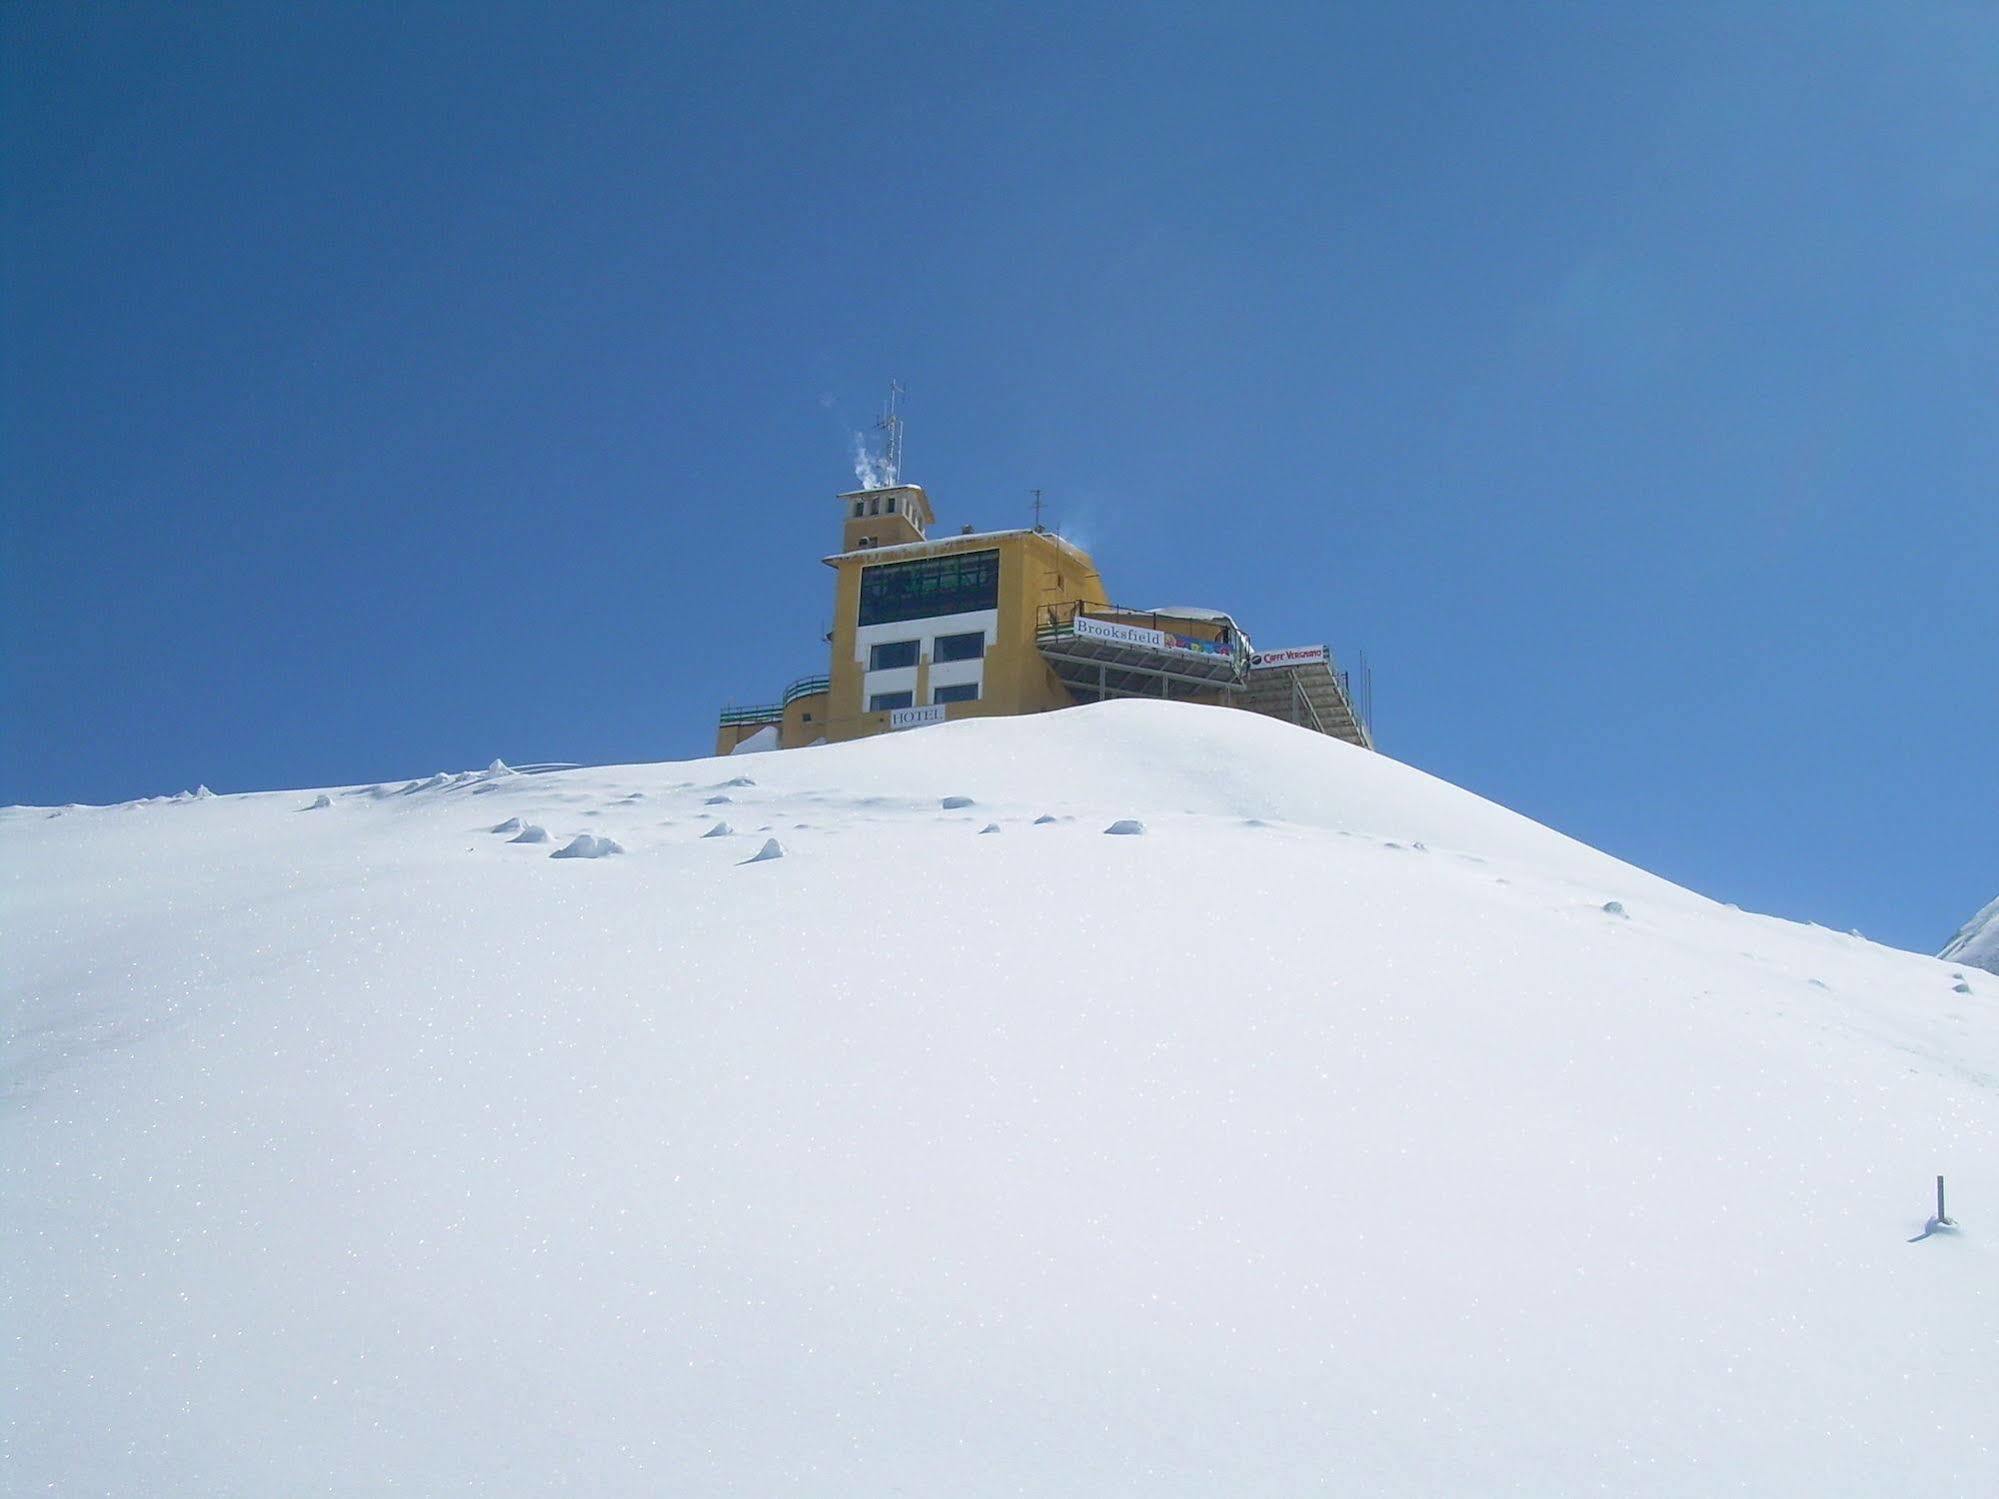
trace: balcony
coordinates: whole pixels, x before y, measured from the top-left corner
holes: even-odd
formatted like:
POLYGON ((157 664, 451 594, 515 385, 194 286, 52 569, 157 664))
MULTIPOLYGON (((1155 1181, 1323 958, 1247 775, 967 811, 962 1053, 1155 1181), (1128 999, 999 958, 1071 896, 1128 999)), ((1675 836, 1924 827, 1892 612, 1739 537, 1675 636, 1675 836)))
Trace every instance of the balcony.
POLYGON ((719 723, 723 726, 776 724, 782 721, 786 709, 798 699, 830 691, 830 677, 823 675, 798 678, 786 688, 779 702, 771 704, 725 708, 720 712, 719 723))
POLYGON ((1131 696, 1167 699, 1220 696, 1223 700, 1247 681, 1249 653, 1240 633, 1225 621, 1188 618, 1079 600, 1044 607, 1036 645, 1049 665, 1080 702, 1131 696))

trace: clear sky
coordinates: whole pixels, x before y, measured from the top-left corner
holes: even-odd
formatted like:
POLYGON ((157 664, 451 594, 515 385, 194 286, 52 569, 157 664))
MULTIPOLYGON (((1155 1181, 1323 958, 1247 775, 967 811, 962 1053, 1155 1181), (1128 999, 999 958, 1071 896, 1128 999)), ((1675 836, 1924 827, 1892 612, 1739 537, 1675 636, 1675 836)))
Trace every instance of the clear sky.
POLYGON ((949 526, 1022 524, 1034 485, 1125 601, 1228 606, 1264 646, 1322 642, 1370 661, 1386 751, 1714 896, 1932 951, 1999 889, 1999 9, 1986 4, 1328 5, 76 5, 4 7, 0 534, 4 589, 0 802, 112 801, 205 783, 219 791, 360 782, 508 760, 629 761, 706 753, 719 704, 760 701, 823 665, 838 492, 889 377, 908 386, 908 467, 949 526))

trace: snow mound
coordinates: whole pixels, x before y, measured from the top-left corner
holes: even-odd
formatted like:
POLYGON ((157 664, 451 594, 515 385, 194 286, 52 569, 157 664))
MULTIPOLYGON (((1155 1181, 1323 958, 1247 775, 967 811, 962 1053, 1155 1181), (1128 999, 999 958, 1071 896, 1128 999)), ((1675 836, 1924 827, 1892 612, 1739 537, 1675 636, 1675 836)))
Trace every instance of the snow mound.
POLYGON ((492 834, 511 834, 520 832, 523 827, 523 822, 518 816, 510 817, 495 825, 488 830, 492 834))
POLYGON ((545 827, 531 823, 523 823, 515 837, 508 842, 520 844, 538 844, 550 841, 545 827))
POLYGON ((323 793, 315 797, 306 808, 300 809, 307 811, 330 809, 332 805, 331 797, 323 793))
POLYGON ((741 755, 774 751, 780 748, 780 730, 776 724, 768 724, 756 730, 732 748, 730 755, 741 755))
POLYGON ((786 852, 777 839, 773 837, 767 839, 758 852, 743 862, 748 863, 764 862, 783 858, 786 852))
POLYGON ((940 807, 945 810, 954 810, 972 807, 975 803, 972 797, 960 795, 949 795, 940 799, 940 807))
POLYGON ((980 834, 996 834, 1001 832, 1000 824, 996 822, 989 822, 979 830, 980 834))
POLYGON ((686 819, 733 762, 547 770, 497 779, 472 819, 453 793, 392 799, 333 788, 342 817, 297 819, 300 791, 226 796, 189 815, 0 813, 0 1278, 6 1310, 6 1492, 218 1494, 971 1495, 1845 1494, 1999 1493, 1991 1434, 1999 1384, 1999 1007, 1982 972, 1721 906, 1396 762, 1248 713, 1131 701, 1016 719, 977 719, 759 761, 758 817, 812 823, 810 854, 749 876, 665 830, 592 878, 466 840, 467 827, 568 820, 640 792, 686 819), (991 820, 1062 824, 974 847, 939 801, 973 784, 991 820), (1944 1173, 1961 1230, 1916 1244, 1944 1173), (1096 837, 1121 818, 1158 823, 1162 837, 1096 837), (1604 917, 1611 893, 1644 921, 1604 917))
POLYGON ((733 831, 730 825, 725 821, 718 821, 701 836, 705 838, 711 838, 729 836, 733 831))
POLYGON ((1939 954, 1942 959, 1973 965, 1999 975, 1999 899, 1995 899, 1970 920, 1939 954))
POLYGON ((622 846, 613 839, 588 833, 578 835, 563 847, 552 852, 549 857, 559 859, 597 859, 624 852, 622 846))
POLYGON ((1122 818, 1113 822, 1103 830, 1107 835, 1130 836, 1144 835, 1146 828, 1142 820, 1131 818, 1122 818))

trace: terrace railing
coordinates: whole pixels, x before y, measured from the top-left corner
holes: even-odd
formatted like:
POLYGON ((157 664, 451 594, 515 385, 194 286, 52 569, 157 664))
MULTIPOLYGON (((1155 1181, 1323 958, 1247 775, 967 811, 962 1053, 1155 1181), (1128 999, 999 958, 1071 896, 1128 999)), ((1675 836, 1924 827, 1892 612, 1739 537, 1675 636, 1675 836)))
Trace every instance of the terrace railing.
POLYGON ((719 715, 719 724, 726 726, 735 725, 776 723, 781 721, 788 706, 796 700, 830 690, 830 677, 823 675, 798 678, 785 689, 781 701, 771 704, 724 708, 719 715))

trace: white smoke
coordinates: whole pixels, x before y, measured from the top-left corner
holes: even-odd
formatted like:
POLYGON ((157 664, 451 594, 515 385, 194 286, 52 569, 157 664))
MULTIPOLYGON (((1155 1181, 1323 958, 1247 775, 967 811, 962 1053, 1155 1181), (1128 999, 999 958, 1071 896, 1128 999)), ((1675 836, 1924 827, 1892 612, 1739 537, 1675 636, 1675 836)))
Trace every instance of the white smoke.
POLYGON ((1063 538, 1084 552, 1091 552, 1099 530, 1096 505, 1087 499, 1078 503, 1075 509, 1066 513, 1058 520, 1052 518, 1047 522, 1051 530, 1057 530, 1063 538))
POLYGON ((858 489, 872 489, 893 487, 897 482, 896 472, 886 456, 876 454, 871 451, 864 435, 857 432, 852 434, 853 469, 858 489))

